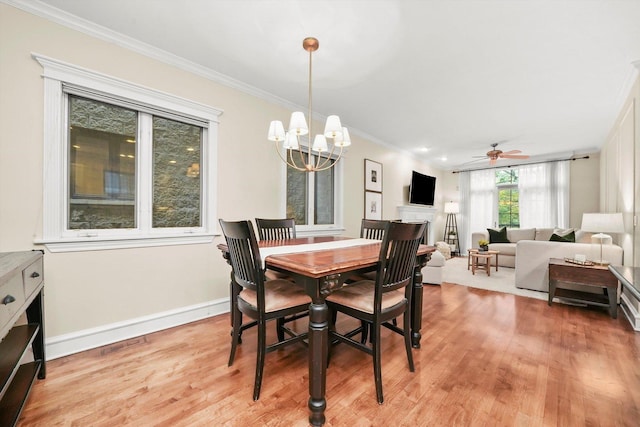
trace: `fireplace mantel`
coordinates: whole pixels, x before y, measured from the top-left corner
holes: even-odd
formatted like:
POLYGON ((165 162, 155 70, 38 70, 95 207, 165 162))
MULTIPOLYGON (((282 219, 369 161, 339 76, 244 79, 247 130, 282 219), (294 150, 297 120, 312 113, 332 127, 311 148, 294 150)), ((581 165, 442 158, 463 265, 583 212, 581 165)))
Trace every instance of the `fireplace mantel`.
POLYGON ((397 208, 399 219, 403 222, 410 222, 427 221, 429 222, 428 237, 428 245, 434 245, 434 236, 433 225, 438 209, 433 207, 414 205, 404 205, 397 208))

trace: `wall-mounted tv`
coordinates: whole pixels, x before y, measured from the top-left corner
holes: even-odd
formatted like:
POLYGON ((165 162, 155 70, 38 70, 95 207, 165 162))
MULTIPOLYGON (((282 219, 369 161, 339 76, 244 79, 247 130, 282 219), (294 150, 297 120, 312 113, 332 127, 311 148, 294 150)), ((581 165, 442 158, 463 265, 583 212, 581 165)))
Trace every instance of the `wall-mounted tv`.
POLYGON ((436 179, 435 177, 422 174, 412 170, 412 176, 409 191, 409 203, 412 204, 428 205, 433 206, 434 200, 436 179))

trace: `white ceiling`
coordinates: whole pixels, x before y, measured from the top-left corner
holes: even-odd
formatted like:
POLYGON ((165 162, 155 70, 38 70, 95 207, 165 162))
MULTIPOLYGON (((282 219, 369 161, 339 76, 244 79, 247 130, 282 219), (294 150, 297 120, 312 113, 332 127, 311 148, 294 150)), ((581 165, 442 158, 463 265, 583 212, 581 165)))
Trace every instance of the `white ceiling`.
MULTIPOLYGON (((338 114, 351 131, 406 150, 442 169, 460 169, 490 149, 490 143, 499 142, 504 151, 520 149, 534 160, 600 151, 638 69, 632 64, 640 59, 640 0, 554 0, 550 1, 432 0, 305 0, 47 0, 37 1, 3 0, 24 8, 24 3, 82 27, 86 24, 50 7, 54 7, 121 34, 115 36, 132 44, 124 35, 174 55, 289 102, 306 107, 308 94, 308 54, 300 47, 304 36, 316 36, 321 47, 313 56, 313 108, 322 115, 338 114)), ((108 37, 115 35, 110 30, 88 25, 108 37)), ((474 167, 488 164, 487 160, 475 160, 474 167)))

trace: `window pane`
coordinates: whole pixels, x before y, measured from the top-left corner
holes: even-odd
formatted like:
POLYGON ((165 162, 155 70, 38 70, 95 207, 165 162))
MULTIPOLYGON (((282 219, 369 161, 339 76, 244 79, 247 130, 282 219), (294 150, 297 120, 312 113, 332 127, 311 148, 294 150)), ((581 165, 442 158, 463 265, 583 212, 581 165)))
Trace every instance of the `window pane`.
POLYGON ((508 187, 506 188, 501 188, 498 193, 499 199, 498 213, 499 217, 499 227, 505 226, 511 228, 519 228, 519 193, 517 187, 508 187))
MULTIPOLYGON (((315 224, 334 224, 334 167, 330 168, 330 169, 318 172, 315 172, 315 188, 314 192, 315 200, 315 224)), ((335 161, 331 160, 332 165, 335 161)))
POLYGON ((307 202, 308 174, 307 172, 299 171, 287 165, 287 217, 294 218, 297 225, 304 225, 308 224, 307 217, 307 202))
POLYGON ((504 170, 498 170, 496 173, 496 184, 507 184, 512 183, 514 184, 518 182, 517 169, 506 169, 504 170))
POLYGON ((88 99, 69 95, 69 206, 68 229, 94 229, 135 228, 135 193, 137 113, 128 109, 88 99))
POLYGON ((153 211, 152 224, 154 228, 171 227, 201 227, 201 202, 200 157, 203 128, 196 126, 154 116, 153 121, 153 211))

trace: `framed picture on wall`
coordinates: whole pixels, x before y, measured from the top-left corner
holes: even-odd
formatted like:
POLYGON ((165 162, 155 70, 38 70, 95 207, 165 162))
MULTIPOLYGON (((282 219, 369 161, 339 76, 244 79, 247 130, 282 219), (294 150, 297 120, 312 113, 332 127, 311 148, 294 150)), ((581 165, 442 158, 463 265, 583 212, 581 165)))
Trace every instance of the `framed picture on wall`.
POLYGON ((365 191, 369 191, 382 192, 382 164, 365 158, 365 191))
POLYGON ((375 192, 369 191, 365 191, 365 206, 364 219, 382 220, 382 193, 375 192))

